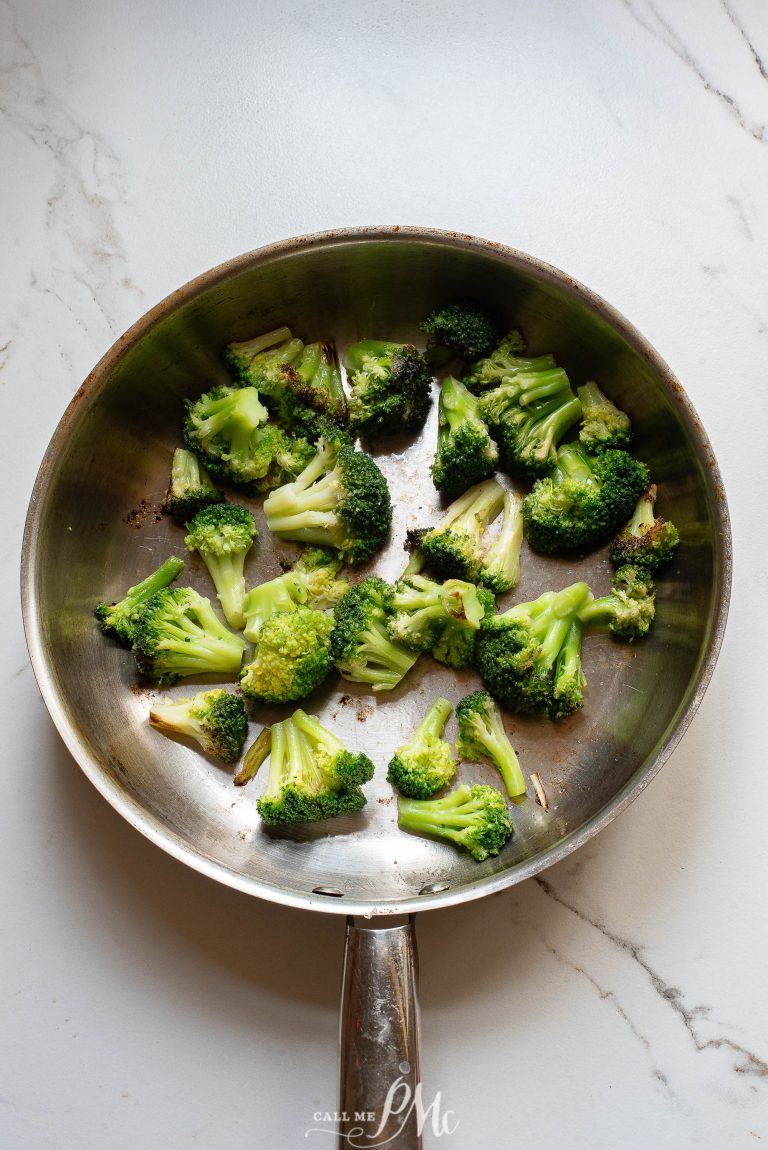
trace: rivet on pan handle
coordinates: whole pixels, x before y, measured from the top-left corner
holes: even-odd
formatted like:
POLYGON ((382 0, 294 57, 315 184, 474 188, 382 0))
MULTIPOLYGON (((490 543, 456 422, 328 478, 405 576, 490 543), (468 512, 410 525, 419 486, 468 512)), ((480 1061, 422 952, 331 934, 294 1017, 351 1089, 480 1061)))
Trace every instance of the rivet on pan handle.
POLYGON ((348 919, 342 993, 340 1027, 340 1103, 339 1146, 385 1146, 390 1150, 421 1150, 422 1142, 419 1126, 420 1096, 420 1045, 417 988, 417 958, 414 920, 412 916, 399 925, 376 926, 372 921, 348 919))

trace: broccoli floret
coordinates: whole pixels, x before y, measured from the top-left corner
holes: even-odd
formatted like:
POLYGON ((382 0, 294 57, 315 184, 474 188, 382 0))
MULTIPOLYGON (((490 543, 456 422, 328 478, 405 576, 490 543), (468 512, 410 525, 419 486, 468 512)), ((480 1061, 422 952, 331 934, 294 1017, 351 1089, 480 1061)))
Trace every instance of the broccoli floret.
POLYGON ((252 386, 263 392, 269 406, 279 414, 285 397, 279 389, 275 395, 270 394, 270 382, 274 377, 274 372, 284 366, 289 367, 297 361, 302 353, 304 346, 300 339, 293 337, 290 328, 283 326, 246 341, 232 343, 224 350, 224 360, 241 387, 252 386))
POLYGON ((341 557, 326 549, 317 547, 307 547, 292 568, 292 573, 298 578, 306 593, 306 601, 313 607, 319 610, 333 609, 349 589, 349 582, 346 577, 336 578, 343 564, 341 557))
POLYGON ((179 522, 185 523, 206 505, 224 502, 223 497, 216 487, 205 469, 194 454, 182 448, 177 448, 174 453, 171 470, 171 481, 164 498, 163 509, 179 522))
POLYGON ((609 595, 589 601, 578 611, 578 618, 586 629, 607 629, 620 638, 629 640, 646 635, 655 618, 655 597, 653 581, 647 569, 626 564, 615 571, 612 581, 612 589, 609 595))
POLYGON ((457 765, 449 743, 442 738, 445 725, 453 707, 447 699, 438 697, 432 704, 411 739, 397 750, 389 764, 387 779, 403 795, 417 799, 426 799, 450 783, 455 774, 457 765))
POLYGON ((262 820, 268 824, 287 824, 323 820, 359 811, 367 802, 361 786, 372 778, 374 769, 371 760, 364 754, 351 754, 337 737, 327 730, 313 717, 298 709, 291 718, 272 725, 271 754, 267 787, 256 805, 262 820))
POLYGON ((432 479, 437 490, 449 497, 455 497, 471 486, 493 474, 498 458, 498 450, 477 411, 478 401, 456 378, 448 377, 442 383, 440 394, 437 453, 431 469, 432 479))
POLYGON ((522 504, 526 537, 534 548, 545 554, 561 554, 585 550, 600 544, 630 515, 637 499, 648 484, 648 468, 623 451, 611 449, 596 457, 588 455, 580 444, 567 444, 558 449, 555 469, 552 475, 538 480, 522 504))
POLYGON ((260 430, 267 421, 269 413, 260 400, 258 391, 252 387, 237 387, 217 386, 195 400, 186 402, 187 412, 183 428, 184 441, 189 450, 203 454, 209 470, 217 475, 223 475, 236 482, 249 483, 264 476, 272 456, 271 451, 264 462, 260 430))
POLYGON ((316 456, 294 481, 272 492, 264 504, 269 529, 280 538, 338 549, 344 561, 354 564, 363 562, 379 550, 388 536, 392 514, 391 500, 386 480, 372 458, 345 442, 324 439, 319 441, 316 456))
POLYGON ((602 393, 595 382, 589 382, 576 390, 583 409, 582 423, 579 435, 580 441, 587 451, 594 454, 609 448, 627 449, 631 444, 633 436, 630 418, 602 393))
POLYGON ((236 674, 241 665, 245 642, 221 623, 208 600, 190 587, 161 589, 149 599, 137 622, 133 651, 140 672, 164 685, 170 685, 183 676, 202 674, 236 674))
POLYGON ((276 418, 292 432, 314 441, 317 437, 319 415, 342 427, 348 422, 347 407, 335 345, 332 341, 318 342, 302 345, 301 340, 287 339, 277 347, 257 354, 247 365, 242 354, 228 349, 227 358, 241 382, 256 386, 265 404, 276 418))
POLYGON ((344 360, 350 391, 348 405, 351 426, 360 435, 371 436, 412 430, 421 426, 426 418, 430 402, 431 384, 431 372, 425 358, 414 346, 369 339, 354 343, 347 351, 344 360))
POLYGON ((329 552, 319 548, 308 548, 292 569, 283 575, 252 588, 245 596, 243 607, 245 618, 244 634, 249 641, 256 642, 263 623, 274 615, 283 612, 295 612, 299 606, 305 605, 319 611, 331 610, 349 590, 348 580, 335 578, 341 565, 339 560, 329 552))
POLYGON ((520 333, 514 330, 507 334, 497 347, 489 355, 475 363, 464 377, 464 382, 470 390, 479 391, 494 387, 522 371, 541 371, 556 367, 554 357, 549 354, 531 358, 524 355, 525 343, 520 333))
POLYGON ((586 583, 576 583, 557 593, 547 592, 532 603, 519 604, 482 622, 476 648, 476 663, 485 684, 493 695, 513 711, 562 717, 580 706, 582 701, 573 689, 574 675, 573 659, 580 653, 574 643, 580 636, 580 628, 572 629, 571 624, 591 596, 586 583), (570 644, 561 658, 566 642, 570 644))
POLYGON ((197 741, 206 752, 226 763, 234 763, 240 754, 247 735, 248 721, 242 698, 223 689, 213 689, 182 700, 154 705, 149 716, 150 723, 166 733, 189 736, 197 741))
POLYGON ((166 587, 175 580, 184 567, 183 561, 175 557, 169 557, 158 569, 137 585, 128 589, 124 597, 115 604, 100 603, 95 609, 94 613, 103 632, 117 639, 125 646, 131 646, 135 639, 137 622, 149 599, 158 591, 166 587))
POLYGON ((297 605, 293 611, 281 611, 264 620, 255 638, 253 657, 240 674, 240 686, 246 696, 267 702, 280 703, 302 699, 322 683, 332 669, 331 636, 334 624, 332 616, 302 605, 297 605))
POLYGON ((614 540, 611 549, 611 560, 618 566, 628 563, 654 571, 672 560, 679 544, 679 533, 674 524, 654 515, 657 490, 656 485, 650 484, 640 498, 630 521, 614 540))
POLYGON ((205 563, 213 582, 226 619, 231 626, 241 630, 244 625, 243 601, 245 593, 244 564, 246 556, 258 532, 253 516, 249 510, 237 504, 215 504, 204 508, 188 523, 185 544, 189 551, 199 553, 205 563))
POLYGON ((558 443, 581 415, 581 404, 572 391, 567 375, 561 368, 535 372, 521 372, 494 389, 481 395, 478 401, 478 411, 498 444, 500 457, 505 468, 513 473, 540 474, 548 472, 554 464, 558 443))
POLYGON ((478 583, 482 573, 484 555, 483 536, 488 524, 496 518, 503 506, 505 492, 495 480, 488 480, 472 487, 450 505, 439 527, 408 533, 407 543, 410 548, 418 547, 426 565, 444 578, 457 578, 478 583))
MULTIPOLYGON (((469 623, 468 616, 462 619, 452 617, 442 631, 431 651, 432 656, 436 661, 456 669, 464 669, 473 665, 478 628, 469 623)), ((481 587, 475 588, 477 602, 481 612, 479 622, 495 613, 495 597, 491 591, 481 587)), ((463 605, 467 607, 466 597, 463 605)))
POLYGON ((504 797, 496 788, 483 785, 468 786, 463 784, 447 794, 436 799, 423 800, 404 798, 398 798, 398 824, 401 828, 447 840, 466 849, 478 862, 497 854, 512 834, 512 826, 504 797))
POLYGON ((314 457, 316 449, 307 437, 292 434, 273 424, 268 424, 259 431, 259 468, 265 467, 264 473, 260 478, 254 479, 251 485, 252 491, 257 494, 264 494, 293 480, 309 463, 314 457))
POLYGON ((353 681, 369 684, 375 692, 395 688, 418 659, 418 654, 393 641, 388 633, 388 615, 392 608, 392 590, 381 578, 369 577, 352 587, 337 605, 335 612, 335 622, 331 642, 332 659, 344 678, 353 681))
POLYGON ((428 335, 427 354, 431 363, 438 365, 455 356, 468 360, 474 360, 489 353, 498 341, 498 334, 494 324, 486 314, 475 308, 462 304, 452 304, 432 312, 421 325, 421 330, 428 335))
POLYGON ((478 590, 473 584, 460 580, 449 580, 442 584, 420 575, 413 575, 399 581, 393 589, 391 601, 392 615, 388 624, 390 637, 414 651, 431 651, 440 640, 447 626, 453 630, 468 631, 473 646, 474 635, 485 613, 485 607, 480 600, 478 590))
POLYGON ((520 556, 523 534, 522 496, 508 491, 504 495, 503 517, 501 529, 497 537, 488 548, 483 559, 480 577, 484 585, 496 594, 502 594, 511 590, 517 585, 520 575, 520 556))
POLYGON ((509 796, 514 799, 525 794, 526 784, 518 759, 504 727, 500 711, 492 697, 487 692, 477 691, 461 699, 456 708, 459 735, 456 749, 460 759, 470 761, 490 760, 499 771, 509 796))

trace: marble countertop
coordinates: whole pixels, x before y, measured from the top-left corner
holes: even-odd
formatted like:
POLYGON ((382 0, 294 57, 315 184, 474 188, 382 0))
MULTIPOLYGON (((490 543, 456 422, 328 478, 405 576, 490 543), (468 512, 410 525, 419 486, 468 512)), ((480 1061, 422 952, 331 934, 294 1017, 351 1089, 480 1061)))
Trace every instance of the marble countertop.
POLYGON ((18 606, 18 559, 24 514, 37 467, 57 420, 89 369, 125 328, 177 285, 230 256, 290 235, 365 223, 400 223, 459 230, 507 243, 561 267, 611 301, 653 342, 687 388, 721 463, 734 524, 735 578, 729 627, 715 676, 688 733, 652 786, 610 827, 564 863, 499 896, 419 918, 425 1085, 459 1121, 454 1134, 425 1138, 429 1150, 534 1145, 543 1150, 719 1150, 768 1144, 768 1029, 764 732, 766 619, 768 563, 755 479, 768 419, 768 8, 754 0, 612 0, 450 3, 230 0, 228 4, 0 0, 0 145, 2 157, 0 383, 5 408, 2 701, 6 715, 0 841, 4 882, 0 1144, 14 1150, 286 1150, 334 1141, 304 1133, 335 1105, 337 1008, 344 921, 253 901, 187 870, 132 831, 91 788, 54 732, 27 661, 18 606))

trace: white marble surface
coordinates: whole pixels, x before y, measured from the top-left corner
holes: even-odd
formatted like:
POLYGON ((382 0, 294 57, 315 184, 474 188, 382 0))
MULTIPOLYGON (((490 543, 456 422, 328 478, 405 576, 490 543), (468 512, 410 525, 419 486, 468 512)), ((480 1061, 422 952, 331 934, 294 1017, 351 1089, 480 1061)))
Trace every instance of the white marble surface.
POLYGON ((729 629, 714 680, 683 743, 647 792, 587 848, 540 878, 492 899, 420 918, 425 1084, 460 1120, 453 1136, 427 1139, 428 1149, 531 1146, 546 1150, 747 1149, 768 1141, 768 1049, 764 694, 768 574, 761 482, 753 489, 768 421, 768 7, 756 0, 610 0, 458 3, 270 2, 0 0, 0 235, 0 381, 4 410, 3 705, 6 714, 0 844, 4 880, 0 1145, 9 1150, 287 1150, 333 1140, 304 1137, 315 1111, 333 1108, 342 921, 259 904, 190 873, 131 831, 88 785, 54 733, 27 662, 18 609, 18 554, 24 512, 40 456, 67 402, 91 366, 128 324, 182 281, 234 254, 289 235, 360 223, 405 223, 457 229, 506 242, 563 267, 610 300, 648 336, 682 379, 712 439, 729 493, 735 540, 735 584, 729 629))

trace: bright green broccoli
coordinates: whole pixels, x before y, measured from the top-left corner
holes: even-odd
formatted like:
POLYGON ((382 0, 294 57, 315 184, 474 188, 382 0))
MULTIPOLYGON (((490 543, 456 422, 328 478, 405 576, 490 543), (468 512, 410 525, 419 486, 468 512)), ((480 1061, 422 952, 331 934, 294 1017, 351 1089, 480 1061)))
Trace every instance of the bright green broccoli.
POLYGON ((512 826, 504 796, 495 788, 482 785, 469 786, 463 785, 436 799, 425 800, 398 798, 398 824, 402 829, 447 840, 465 849, 478 861, 497 855, 512 833, 512 826))
POLYGON ((168 701, 152 706, 149 717, 150 723, 166 733, 188 736, 196 740, 206 752, 226 763, 233 763, 239 757, 247 735, 248 721, 242 698, 223 689, 212 689, 175 702, 168 701))
POLYGON ((192 552, 198 552, 204 561, 213 582, 226 619, 233 628, 242 629, 245 624, 243 604, 245 592, 244 561, 258 532, 253 516, 249 510, 239 505, 219 503, 204 508, 187 524, 186 547, 192 552))
MULTIPOLYGON (((468 668, 474 664, 475 646, 479 628, 474 626, 469 619, 470 612, 469 609, 464 617, 452 616, 444 628, 431 650, 432 657, 437 661, 458 670, 468 668)), ((477 602, 482 613, 480 621, 493 615, 495 611, 495 597, 493 592, 481 587, 476 587, 477 602)), ((465 599, 461 605, 467 607, 465 599)), ((473 619, 477 616, 472 612, 473 619)))
POLYGON ((478 411, 497 443, 503 466, 512 473, 541 474, 548 472, 554 464, 558 444, 570 427, 581 417, 581 404, 572 391, 567 374, 560 367, 536 372, 522 371, 493 389, 482 394, 478 401, 478 411))
POLYGON ((427 334, 427 355, 431 363, 438 366, 454 356, 471 361, 489 353, 497 343, 498 334, 494 324, 485 313, 475 308, 459 303, 434 310, 421 325, 421 330, 427 334))
POLYGON ((536 714, 547 714, 552 718, 562 718, 583 704, 583 677, 579 677, 577 665, 580 653, 581 626, 571 626, 592 595, 586 583, 576 583, 557 593, 547 592, 532 602, 516 605, 507 611, 484 620, 481 626, 476 648, 476 665, 488 690, 512 711, 536 714))
POLYGON ((480 576, 482 583, 496 594, 502 594, 516 588, 520 575, 520 556, 523 534, 522 496, 506 490, 504 497, 502 525, 499 534, 486 551, 482 561, 480 576))
POLYGON ((413 346, 365 338, 349 347, 344 358, 350 392, 348 402, 350 423, 355 432, 363 436, 375 437, 379 435, 412 430, 422 426, 429 408, 431 388, 431 371, 424 356, 413 346))
POLYGON ((114 604, 100 603, 95 609, 94 613, 103 632, 117 639, 125 646, 131 646, 135 639, 137 622, 149 599, 157 592, 169 586, 184 568, 184 562, 176 557, 170 557, 154 572, 134 587, 129 588, 122 599, 114 604))
POLYGON ((333 609, 350 588, 347 577, 337 578, 343 564, 341 557, 329 550, 317 547, 306 547, 292 569, 292 573, 297 576, 305 590, 309 605, 319 610, 333 609))
POLYGON ((493 474, 498 460, 498 450, 477 411, 478 401, 460 381, 448 376, 441 385, 439 404, 437 453, 431 469, 432 479, 437 490, 451 498, 459 495, 469 487, 493 474))
POLYGON ((255 642, 264 622, 274 614, 294 611, 300 606, 305 605, 319 611, 331 610, 349 590, 349 580, 335 578, 341 566, 340 560, 330 552, 319 548, 308 548, 291 569, 280 576, 252 588, 245 596, 243 607, 245 618, 244 636, 251 642, 255 642))
POLYGON ((263 624, 275 614, 295 612, 299 606, 304 605, 307 599, 301 579, 290 570, 282 575, 258 585, 247 592, 243 601, 243 611, 245 619, 244 632, 246 639, 256 643, 263 624))
POLYGON ((418 652, 411 651, 391 638, 388 631, 388 620, 392 607, 392 589, 382 580, 376 577, 369 577, 352 587, 337 605, 331 644, 332 658, 343 677, 349 680, 369 684, 375 692, 395 688, 418 659, 418 652))
POLYGON ((230 346, 224 354, 228 364, 241 383, 255 386, 267 407, 283 426, 294 433, 314 441, 317 437, 320 415, 343 427, 348 421, 347 407, 335 345, 332 341, 318 342, 302 345, 302 341, 292 338, 288 328, 267 334, 263 339, 286 335, 277 345, 262 349, 250 358, 244 349, 259 345, 259 340, 230 346))
POLYGON ((245 696, 267 702, 276 703, 289 702, 304 698, 323 682, 332 669, 331 639, 334 623, 332 616, 302 605, 297 605, 293 611, 279 611, 263 621, 254 640, 254 649, 251 660, 240 673, 240 686, 245 696))
POLYGON ((442 736, 446 722, 452 710, 452 705, 447 699, 438 697, 432 704, 414 734, 408 742, 398 748, 389 764, 387 779, 402 795, 417 799, 428 798, 451 782, 455 774, 457 765, 450 745, 442 736))
POLYGON ((576 390, 582 406, 583 415, 579 438, 581 443, 588 452, 595 454, 610 448, 627 449, 631 444, 633 436, 630 418, 602 393, 595 382, 589 382, 576 390))
POLYGON ((496 481, 491 479, 472 487, 451 504, 438 527, 408 532, 406 545, 411 551, 418 549, 425 565, 444 578, 457 578, 477 583, 482 575, 484 557, 483 538, 486 528, 498 515, 504 503, 504 491, 496 481))
POLYGON ((526 536, 532 547, 545 554, 563 554, 587 550, 601 543, 630 515, 637 499, 648 484, 648 469, 624 451, 612 449, 597 456, 589 456, 580 444, 572 443, 559 448, 553 474, 538 480, 522 504, 526 536))
POLYGON ((149 599, 137 621, 133 652, 140 672, 163 685, 170 685, 183 676, 202 674, 235 674, 239 671, 246 643, 222 624, 208 600, 190 587, 160 589, 149 599))
POLYGON ((271 727, 264 727, 246 752, 240 768, 233 778, 233 783, 237 786, 243 786, 255 777, 259 769, 271 752, 271 727))
POLYGON ((210 477, 195 455, 183 448, 177 448, 174 452, 171 470, 171 481, 164 498, 163 509, 179 522, 185 523, 206 505, 224 502, 223 497, 213 483, 210 477))
POLYGON ((494 699, 487 692, 477 691, 461 699, 456 708, 459 735, 456 750, 460 759, 473 762, 489 759, 499 771, 509 797, 515 799, 525 794, 526 784, 518 759, 504 727, 500 711, 494 699))
POLYGON ((302 710, 297 710, 291 718, 272 725, 271 753, 267 786, 256 806, 264 823, 280 825, 322 820, 357 812, 367 803, 361 786, 372 778, 374 769, 371 760, 364 754, 351 754, 338 738, 302 710))
POLYGON ((372 458, 345 442, 333 439, 320 439, 316 456, 294 481, 272 492, 263 505, 269 529, 280 538, 337 549, 344 560, 352 564, 363 562, 380 549, 388 536, 392 514, 391 501, 386 480, 372 458))
POLYGON ((279 392, 274 397, 270 392, 269 381, 274 377, 273 373, 283 367, 291 367, 300 357, 304 348, 303 342, 292 335, 290 328, 283 326, 248 340, 229 344, 224 352, 224 360, 241 387, 251 386, 264 393, 269 404, 280 415, 283 397, 279 392))
POLYGON ((465 376, 463 381, 470 390, 478 392, 498 385, 521 372, 537 372, 556 367, 554 357, 549 354, 533 358, 525 356, 525 343, 520 333, 514 330, 509 332, 494 350, 474 364, 465 376))
POLYGON ((597 599, 592 599, 579 609, 578 618, 586 629, 607 629, 620 638, 629 640, 646 635, 655 618, 655 598, 653 581, 647 568, 625 565, 616 570, 613 576, 611 594, 597 599))
POLYGON ((654 571, 672 560, 679 544, 679 533, 674 524, 654 515, 657 490, 656 485, 650 484, 640 497, 630 521, 614 539, 611 549, 611 560, 618 566, 628 563, 654 571))
POLYGON ((388 625, 390 637, 413 651, 430 651, 435 647, 447 627, 470 632, 470 650, 474 643, 474 636, 485 613, 485 606, 480 600, 478 588, 473 584, 460 580, 449 580, 442 584, 417 574, 400 580, 392 589, 391 614, 388 625))

